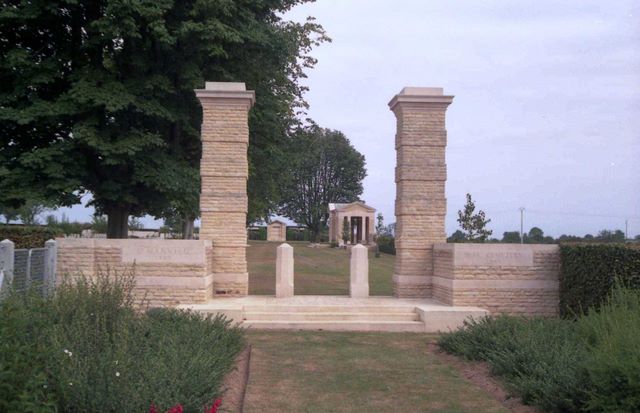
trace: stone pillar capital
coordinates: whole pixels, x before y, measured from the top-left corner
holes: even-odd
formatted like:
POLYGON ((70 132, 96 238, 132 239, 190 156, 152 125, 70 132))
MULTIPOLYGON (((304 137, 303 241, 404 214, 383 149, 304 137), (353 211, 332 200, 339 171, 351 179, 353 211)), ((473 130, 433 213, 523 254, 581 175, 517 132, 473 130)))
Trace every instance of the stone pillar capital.
POLYGON ((202 105, 212 104, 224 106, 244 106, 250 109, 255 102, 255 91, 247 90, 244 82, 205 82, 205 89, 195 89, 196 96, 200 101, 202 105))
POLYGON ((421 108, 425 109, 442 107, 445 108, 452 103, 454 96, 450 95, 444 95, 442 88, 428 87, 404 87, 401 91, 392 98, 388 104, 391 110, 394 111, 398 108, 407 107, 419 109, 421 108))

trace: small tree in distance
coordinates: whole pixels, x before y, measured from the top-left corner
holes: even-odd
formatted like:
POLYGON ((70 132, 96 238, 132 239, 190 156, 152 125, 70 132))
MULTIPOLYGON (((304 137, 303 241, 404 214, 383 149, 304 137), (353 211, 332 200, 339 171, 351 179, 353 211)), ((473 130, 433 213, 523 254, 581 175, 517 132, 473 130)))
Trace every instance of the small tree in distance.
POLYGON ((383 215, 380 213, 378 213, 376 219, 375 233, 375 237, 374 241, 376 245, 375 254, 375 258, 379 258, 380 256, 380 252, 378 243, 379 237, 383 234, 385 230, 384 221, 383 215))
POLYGON ((350 239, 351 228, 350 224, 348 220, 344 220, 343 222, 342 235, 342 239, 345 245, 345 247, 350 239))
POLYGON ((467 201, 463 210, 458 210, 458 222, 463 231, 464 231, 465 239, 470 242, 484 242, 492 235, 492 230, 487 229, 487 225, 492 221, 490 219, 486 219, 485 212, 480 210, 475 214, 475 204, 472 199, 471 195, 467 192, 466 197, 467 201))

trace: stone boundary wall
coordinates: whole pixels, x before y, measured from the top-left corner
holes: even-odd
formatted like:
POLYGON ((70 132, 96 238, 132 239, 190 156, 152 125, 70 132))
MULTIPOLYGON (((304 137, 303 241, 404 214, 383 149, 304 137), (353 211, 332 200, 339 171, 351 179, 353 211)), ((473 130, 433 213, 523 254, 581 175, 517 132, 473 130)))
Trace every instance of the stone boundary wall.
POLYGON ((80 273, 90 277, 107 270, 120 272, 130 270, 135 266, 135 276, 136 286, 134 292, 139 299, 146 298, 151 306, 171 306, 188 303, 204 303, 213 297, 213 253, 212 242, 208 240, 162 240, 140 239, 90 239, 60 238, 56 240, 58 246, 57 265, 57 283, 66 275, 75 275, 80 273))
POLYGON ((432 281, 433 298, 445 304, 457 306, 474 306, 488 309, 492 314, 505 314, 555 316, 559 310, 559 284, 560 262, 559 246, 555 245, 531 244, 463 244, 451 243, 434 245, 434 274, 432 281))

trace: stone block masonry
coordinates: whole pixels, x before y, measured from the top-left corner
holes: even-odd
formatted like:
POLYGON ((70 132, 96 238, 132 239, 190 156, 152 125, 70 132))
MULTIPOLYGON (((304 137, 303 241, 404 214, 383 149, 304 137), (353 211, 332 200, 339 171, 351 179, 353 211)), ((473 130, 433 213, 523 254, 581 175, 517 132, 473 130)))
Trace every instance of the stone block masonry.
POLYGON ((133 270, 136 283, 134 293, 139 300, 146 299, 150 306, 171 306, 187 303, 203 303, 211 299, 213 286, 213 250, 211 240, 161 240, 139 239, 105 239, 61 238, 57 240, 57 259, 56 282, 61 282, 65 276, 77 276, 81 274, 87 277, 95 277, 101 272, 120 273, 133 270))
POLYGON ((433 297, 444 304, 455 306, 475 306, 488 309, 492 314, 507 314, 553 316, 558 314, 559 306, 559 283, 560 261, 559 249, 557 245, 520 244, 439 244, 434 246, 434 275, 432 279, 433 297))
POLYGON ((405 298, 426 298, 432 296, 431 278, 433 274, 433 245, 446 241, 445 227, 446 203, 445 193, 446 171, 445 155, 446 145, 445 113, 454 96, 445 96, 441 88, 406 87, 388 103, 397 118, 396 145, 397 157, 395 176, 396 188, 395 214, 396 218, 396 260, 393 279, 394 296, 405 298))
POLYGON ((246 295, 248 291, 248 275, 246 259, 247 238, 246 233, 246 218, 248 203, 246 187, 248 176, 248 160, 247 153, 249 141, 248 114, 255 100, 255 92, 246 90, 244 83, 218 82, 206 82, 205 89, 195 91, 204 111, 201 131, 202 149, 202 156, 200 168, 202 185, 200 200, 201 219, 200 240, 209 240, 213 243, 212 262, 213 295, 246 295))

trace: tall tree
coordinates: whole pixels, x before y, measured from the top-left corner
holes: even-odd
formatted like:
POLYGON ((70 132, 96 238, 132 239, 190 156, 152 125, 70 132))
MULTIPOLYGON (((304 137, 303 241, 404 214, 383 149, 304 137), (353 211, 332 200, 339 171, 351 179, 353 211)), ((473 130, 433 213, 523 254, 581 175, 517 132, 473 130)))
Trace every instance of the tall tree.
POLYGON ((40 1, 15 0, 4 2, 0 14, 0 187, 3 204, 16 207, 29 199, 42 197, 61 205, 76 204, 84 193, 91 192, 97 212, 108 215, 108 237, 126 237, 128 217, 149 213, 159 218, 177 210, 190 221, 198 215, 199 173, 201 109, 192 89, 203 87, 204 80, 243 81, 260 96, 251 116, 250 179, 249 183, 250 215, 265 214, 279 199, 274 184, 284 169, 278 162, 259 174, 286 144, 286 132, 296 124, 296 108, 304 108, 303 89, 297 82, 316 61, 308 55, 311 48, 327 38, 319 25, 312 21, 301 24, 283 21, 280 15, 305 0, 230 1, 222 0, 164 0, 141 2, 122 0, 62 0, 40 1))
POLYGON ((458 211, 458 222, 464 233, 466 240, 472 242, 485 242, 492 233, 493 232, 486 227, 491 221, 490 219, 486 220, 485 211, 480 210, 475 214, 475 204, 472 199, 471 195, 467 192, 466 197, 466 203, 463 209, 458 211))
POLYGON ((604 229, 600 231, 596 237, 597 241, 608 242, 625 242, 625 235, 623 231, 619 229, 615 231, 604 229))
POLYGON ((525 239, 525 242, 530 243, 543 243, 544 241, 544 234, 543 230, 538 227, 532 227, 529 232, 525 239))
POLYGON ((366 177, 365 158, 350 143, 348 139, 339 131, 321 128, 316 125, 298 129, 290 143, 290 168, 287 182, 283 187, 283 202, 280 208, 280 213, 309 228, 313 239, 317 240, 320 233, 326 226, 329 215, 328 210, 328 203, 345 203, 357 201, 363 191, 362 180, 366 177))

